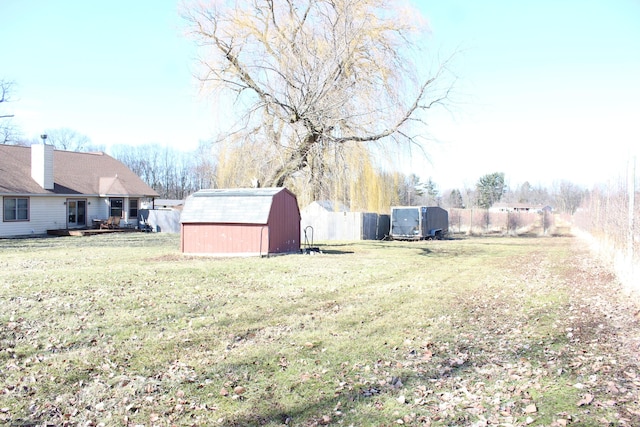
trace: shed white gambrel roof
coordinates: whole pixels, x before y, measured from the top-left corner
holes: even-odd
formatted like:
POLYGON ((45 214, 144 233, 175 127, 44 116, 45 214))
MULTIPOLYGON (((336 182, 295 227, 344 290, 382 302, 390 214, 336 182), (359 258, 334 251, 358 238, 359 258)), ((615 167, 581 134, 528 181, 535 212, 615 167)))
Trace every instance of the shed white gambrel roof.
POLYGON ((212 189, 200 190, 188 197, 181 215, 181 223, 214 223, 237 224, 267 224, 274 196, 283 191, 289 191, 284 188, 278 187, 272 188, 212 189))
POLYGON ((318 201, 313 201, 302 210, 305 212, 314 212, 312 213, 321 212, 349 212, 350 208, 345 204, 340 202, 336 202, 328 200, 320 200, 318 201))

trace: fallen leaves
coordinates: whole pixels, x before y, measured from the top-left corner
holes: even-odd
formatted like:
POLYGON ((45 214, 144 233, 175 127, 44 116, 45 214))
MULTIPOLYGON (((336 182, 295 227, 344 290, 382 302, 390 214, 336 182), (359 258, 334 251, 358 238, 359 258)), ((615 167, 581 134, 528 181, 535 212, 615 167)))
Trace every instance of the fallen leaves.
POLYGON ((238 385, 234 386, 233 388, 233 392, 231 393, 227 388, 229 385, 226 386, 221 388, 219 392, 219 395, 223 397, 227 397, 231 396, 234 399, 242 399, 247 390, 244 386, 238 385))
POLYGON ((591 394, 585 394, 582 399, 577 402, 577 406, 583 406, 588 405, 592 403, 594 399, 594 396, 591 394))
MULTIPOLYGON (((276 422, 294 425, 361 425, 364 417, 377 425, 560 426, 587 424, 631 426, 640 424, 640 377, 637 310, 626 311, 616 287, 595 278, 575 255, 558 267, 543 248, 503 263, 486 277, 454 279, 469 272, 452 264, 435 286, 427 276, 396 284, 390 272, 383 277, 394 286, 383 289, 383 298, 376 297, 383 282, 371 268, 361 268, 367 286, 350 277, 344 287, 342 277, 295 274, 298 268, 288 267, 287 277, 275 273, 271 285, 289 312, 256 300, 244 285, 269 292, 256 271, 247 281, 228 268, 216 280, 195 268, 187 274, 201 275, 202 293, 189 286, 185 298, 176 278, 169 279, 176 284, 156 292, 164 283, 160 272, 133 268, 127 270, 127 283, 114 279, 88 293, 49 291, 46 286, 64 283, 56 277, 12 299, 4 298, 8 313, 0 321, 0 424, 15 424, 27 418, 37 424, 76 425, 124 424, 131 425, 262 425, 276 422), (444 306, 411 308, 411 302, 420 302, 433 285, 444 306), (383 303, 396 298, 393 316, 386 315, 383 303), (119 329, 101 319, 116 312, 119 329), (110 303, 100 306, 95 298, 99 290, 110 303), (137 286, 143 291, 133 298, 127 291, 137 286), (357 289, 357 298, 345 293, 350 288, 357 289), (322 282, 323 287, 311 287, 310 281, 322 282)), ((207 268, 226 267, 226 261, 218 261, 207 268)))
MULTIPOLYGON (((499 307, 506 302, 500 299, 486 301, 484 294, 470 296, 461 306, 474 314, 475 323, 465 326, 453 316, 430 320, 435 329, 441 321, 443 331, 460 322, 461 333, 442 342, 430 336, 422 339, 429 345, 416 345, 420 338, 416 337, 411 345, 421 350, 411 350, 404 365, 423 377, 437 378, 413 387, 414 400, 406 399, 406 392, 396 397, 397 401, 412 408, 426 407, 432 415, 430 419, 453 424, 459 423, 458 415, 462 413, 475 415, 477 421, 468 425, 529 425, 544 419, 556 427, 574 423, 582 416, 594 417, 598 414, 608 414, 598 419, 609 419, 620 425, 631 425, 629 418, 640 416, 640 409, 634 397, 640 390, 640 377, 638 367, 638 347, 632 343, 638 333, 625 308, 613 305, 616 293, 601 292, 592 282, 579 276, 570 278, 579 281, 580 292, 572 292, 570 306, 565 310, 543 304, 540 312, 532 311, 533 322, 526 318, 497 316, 490 313, 516 313, 499 307), (558 414, 550 413, 548 402, 562 402, 574 395, 576 411, 558 414), (555 312, 556 317, 547 336, 536 332, 536 326, 543 323, 544 312, 555 312), (620 331, 630 327, 632 340, 625 340, 620 331), (613 409, 627 403, 629 410, 617 412, 613 409), (613 328, 617 331, 606 338, 602 332, 613 328), (621 369, 620 359, 624 359, 627 367, 621 369)), ((540 271, 530 271, 524 281, 531 284, 540 271)), ((527 301, 530 296, 518 295, 527 301)), ((540 291, 532 286, 531 291, 540 291)))
POLYGON ((320 424, 323 425, 329 425, 333 420, 331 416, 327 415, 323 415, 320 421, 320 424))

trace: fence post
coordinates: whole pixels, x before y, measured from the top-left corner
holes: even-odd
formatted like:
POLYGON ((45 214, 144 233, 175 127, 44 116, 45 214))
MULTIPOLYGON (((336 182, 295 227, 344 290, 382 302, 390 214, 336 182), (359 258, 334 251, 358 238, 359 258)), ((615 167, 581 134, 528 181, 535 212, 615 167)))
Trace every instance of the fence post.
POLYGON ((629 161, 628 174, 628 224, 627 247, 627 253, 631 270, 633 270, 635 253, 634 252, 634 241, 635 219, 635 183, 636 179, 635 174, 635 169, 636 157, 632 155, 629 161))

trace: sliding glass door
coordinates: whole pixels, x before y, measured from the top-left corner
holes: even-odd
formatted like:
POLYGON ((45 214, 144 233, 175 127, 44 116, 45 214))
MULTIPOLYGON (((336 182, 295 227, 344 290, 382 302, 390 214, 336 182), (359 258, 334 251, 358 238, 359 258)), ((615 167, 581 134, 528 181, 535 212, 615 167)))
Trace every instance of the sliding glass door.
POLYGON ((68 199, 67 202, 68 219, 67 226, 69 228, 73 228, 82 227, 86 226, 86 200, 68 199))

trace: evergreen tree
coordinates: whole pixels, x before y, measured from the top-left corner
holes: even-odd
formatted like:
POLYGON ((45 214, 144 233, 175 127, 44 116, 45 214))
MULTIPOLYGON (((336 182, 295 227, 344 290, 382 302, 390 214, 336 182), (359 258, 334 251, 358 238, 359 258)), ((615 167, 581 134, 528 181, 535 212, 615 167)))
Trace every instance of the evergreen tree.
POLYGON ((476 185, 478 206, 487 209, 500 200, 506 191, 504 179, 504 173, 495 172, 495 173, 485 175, 480 178, 476 185))
POLYGON ((451 208, 464 208, 464 204, 463 199, 461 192, 457 189, 453 189, 450 194, 449 197, 449 203, 451 208))

